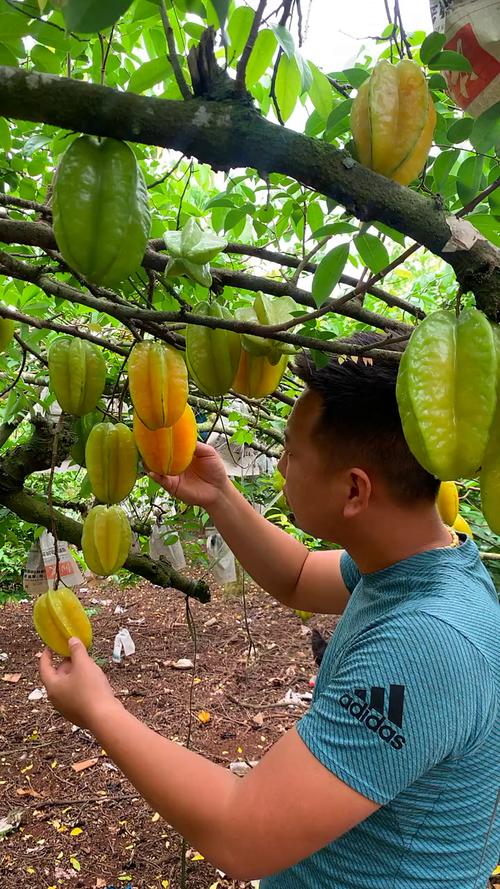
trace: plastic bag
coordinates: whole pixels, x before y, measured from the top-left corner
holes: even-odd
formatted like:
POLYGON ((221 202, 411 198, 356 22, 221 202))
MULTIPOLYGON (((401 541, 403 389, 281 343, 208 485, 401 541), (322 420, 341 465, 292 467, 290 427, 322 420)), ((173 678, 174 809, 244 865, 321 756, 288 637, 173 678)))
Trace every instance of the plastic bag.
POLYGON ((166 558, 171 564, 177 570, 185 567, 186 563, 183 548, 178 535, 170 526, 154 524, 149 540, 149 554, 152 559, 157 561, 162 557, 166 558), (172 542, 165 543, 165 539, 171 540, 175 538, 172 542))
POLYGON ((212 563, 211 567, 217 579, 221 583, 234 583, 237 579, 235 558, 232 552, 222 537, 214 527, 205 528, 207 551, 212 563))
POLYGON ((457 104, 473 116, 477 117, 500 100, 500 5, 493 0, 430 0, 430 9, 434 30, 445 34, 446 40, 443 49, 458 52, 467 57, 471 64, 473 72, 450 71, 443 72, 448 84, 448 92, 457 104))
MULTIPOLYGON (((33 595, 37 595, 45 592, 49 589, 54 589, 57 571, 57 563, 55 549, 55 541, 53 536, 49 531, 44 531, 38 540, 34 542, 29 552, 23 576, 23 587, 26 592, 33 595)), ((60 583, 71 588, 78 587, 84 583, 84 577, 71 553, 67 542, 58 540, 57 543, 58 563, 60 583)))

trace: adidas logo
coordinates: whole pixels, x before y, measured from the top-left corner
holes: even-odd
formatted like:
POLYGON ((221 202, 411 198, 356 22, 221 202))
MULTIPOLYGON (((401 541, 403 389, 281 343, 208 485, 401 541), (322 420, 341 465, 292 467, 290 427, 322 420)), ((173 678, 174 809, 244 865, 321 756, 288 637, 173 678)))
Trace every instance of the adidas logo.
POLYGON ((389 688, 389 696, 387 714, 386 716, 384 709, 386 690, 382 687, 372 687, 370 691, 370 698, 369 705, 366 701, 367 695, 367 689, 355 689, 353 693, 344 693, 339 700, 340 705, 369 730, 378 734, 381 739, 396 750, 400 750, 406 742, 404 735, 398 732, 393 726, 402 729, 404 695, 405 686, 392 684, 389 688))

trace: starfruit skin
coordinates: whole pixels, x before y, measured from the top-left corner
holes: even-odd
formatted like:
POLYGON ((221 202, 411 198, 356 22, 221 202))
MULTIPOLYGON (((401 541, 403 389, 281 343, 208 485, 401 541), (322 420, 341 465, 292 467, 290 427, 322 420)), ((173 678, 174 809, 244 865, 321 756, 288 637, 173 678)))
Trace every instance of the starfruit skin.
POLYGON ((0 353, 5 351, 8 347, 13 337, 16 326, 16 324, 14 320, 7 318, 0 317, 0 353))
POLYGON ((445 481, 440 483, 437 499, 437 507, 441 518, 444 523, 449 526, 453 526, 458 515, 459 505, 459 500, 458 491, 456 485, 453 481, 445 481))
POLYGON ((415 329, 401 360, 397 380, 396 393, 404 434, 410 450, 425 469, 442 481, 450 481, 460 477, 471 478, 477 474, 482 464, 496 405, 497 358, 491 324, 478 309, 465 309, 457 319, 453 311, 438 311, 431 314, 415 329))
POLYGON ((193 458, 197 440, 197 429, 196 420, 191 407, 187 404, 182 415, 176 423, 171 426, 152 431, 143 424, 135 413, 134 418, 134 435, 136 443, 146 469, 162 476, 169 475, 179 475, 187 469, 193 458))
POLYGON ((190 217, 181 230, 165 232, 164 237, 165 245, 171 255, 166 268, 166 276, 175 277, 186 276, 203 286, 210 287, 212 280, 209 263, 222 250, 227 246, 227 241, 218 237, 213 231, 203 231, 195 219, 190 217))
POLYGON ((271 395, 277 388, 286 369, 289 359, 288 355, 283 355, 276 365, 272 365, 265 357, 254 356, 242 348, 238 371, 232 387, 236 393, 247 397, 258 399, 271 395))
POLYGON ((92 491, 97 499, 104 504, 116 504, 126 498, 134 486, 137 476, 138 453, 132 431, 123 423, 113 424, 109 422, 95 424, 89 434, 85 450, 85 458, 88 476, 92 491))
POLYGON ((384 59, 376 64, 369 79, 362 84, 353 103, 351 115, 351 127, 359 160, 361 164, 405 186, 415 179, 422 169, 428 156, 431 145, 436 121, 436 114, 425 76, 419 66, 413 60, 405 59, 394 65, 384 59))
POLYGON ((184 358, 180 351, 163 343, 150 340, 136 344, 133 348, 128 361, 129 384, 130 394, 135 411, 145 426, 151 430, 173 425, 180 417, 185 409, 188 393, 188 381, 187 370, 184 358))
POLYGON ((489 527, 495 534, 500 534, 500 326, 496 324, 491 324, 497 358, 497 376, 496 380, 497 394, 496 408, 490 431, 479 477, 480 482, 481 502, 482 511, 489 527))
POLYGON ((143 258, 151 225, 147 188, 133 151, 126 143, 110 138, 98 140, 86 135, 76 139, 63 155, 56 174, 53 196, 53 227, 58 249, 69 266, 96 285, 114 287, 139 269, 143 258))
POLYGON ((33 621, 35 629, 43 642, 56 653, 64 657, 70 657, 68 642, 69 638, 76 637, 80 639, 88 650, 92 643, 92 629, 90 621, 80 601, 73 591, 67 587, 60 587, 56 590, 51 590, 41 595, 35 600, 33 612, 33 621))
POLYGON ((106 377, 106 365, 100 349, 93 343, 73 337, 62 336, 53 341, 48 353, 48 362, 50 386, 63 412, 80 417, 94 410, 104 390, 106 377))
MULTIPOLYGON (((236 375, 240 359, 241 347, 240 336, 233 331, 188 324, 186 328, 186 364, 191 377, 200 391, 212 397, 221 396, 228 392, 236 375)), ((232 315, 226 307, 203 301, 193 307, 194 314, 214 318, 232 320, 232 315)))
POLYGON ((90 510, 83 524, 82 539, 82 551, 88 568, 96 574, 102 576, 108 576, 115 573, 121 568, 127 559, 132 541, 132 533, 128 519, 124 511, 118 506, 109 506, 99 505, 90 510))

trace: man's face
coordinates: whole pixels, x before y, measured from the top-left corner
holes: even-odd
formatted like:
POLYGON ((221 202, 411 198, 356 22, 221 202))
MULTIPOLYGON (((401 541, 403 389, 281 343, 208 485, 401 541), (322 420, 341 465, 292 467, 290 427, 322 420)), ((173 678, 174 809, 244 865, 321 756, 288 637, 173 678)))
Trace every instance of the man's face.
POLYGON ((285 435, 285 449, 277 467, 285 478, 284 492, 297 524, 301 529, 314 536, 335 542, 342 516, 342 501, 345 494, 342 479, 344 473, 332 469, 331 455, 327 454, 324 444, 320 444, 316 430, 316 425, 321 413, 321 399, 316 393, 306 390, 298 400, 289 418, 285 435))

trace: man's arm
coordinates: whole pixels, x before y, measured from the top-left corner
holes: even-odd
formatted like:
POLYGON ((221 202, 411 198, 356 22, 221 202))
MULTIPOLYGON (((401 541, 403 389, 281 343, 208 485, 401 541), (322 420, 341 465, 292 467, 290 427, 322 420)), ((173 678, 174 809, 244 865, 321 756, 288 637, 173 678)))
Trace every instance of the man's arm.
POLYGON ((340 567, 341 550, 311 552, 304 545, 257 513, 254 509, 229 481, 209 508, 209 513, 216 527, 238 560, 259 586, 288 607, 320 613, 342 614, 349 598, 349 593, 342 578, 340 567))
POLYGON ((150 805, 197 850, 216 867, 236 880, 249 880, 266 876, 290 866, 326 845, 372 814, 379 806, 338 779, 313 756, 294 729, 286 734, 245 778, 238 778, 222 767, 160 736, 140 722, 117 702, 92 720, 89 726, 98 741, 150 805))

